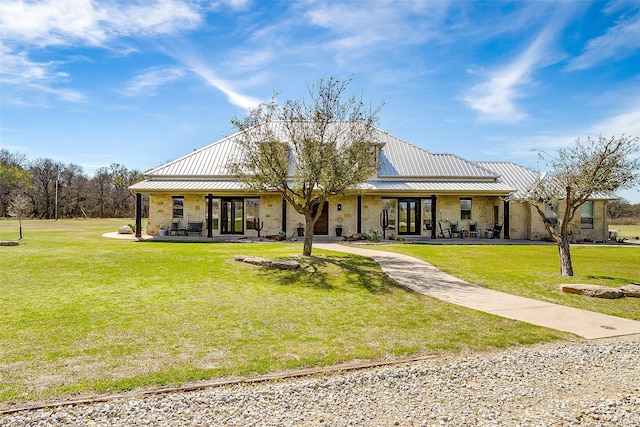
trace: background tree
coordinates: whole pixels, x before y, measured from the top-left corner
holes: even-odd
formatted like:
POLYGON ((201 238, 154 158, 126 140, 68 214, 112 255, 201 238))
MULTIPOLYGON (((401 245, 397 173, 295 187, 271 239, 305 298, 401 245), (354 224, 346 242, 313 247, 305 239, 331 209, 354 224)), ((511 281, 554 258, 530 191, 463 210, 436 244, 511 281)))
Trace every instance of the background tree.
POLYGON ((550 174, 542 176, 529 191, 526 201, 535 208, 542 219, 547 230, 558 247, 560 259, 560 268, 562 276, 574 276, 570 252, 569 237, 569 225, 584 202, 595 196, 602 197, 611 196, 615 191, 632 187, 639 179, 640 160, 638 156, 638 144, 639 138, 626 136, 605 138, 601 135, 594 139, 588 138, 586 145, 578 139, 572 147, 561 149, 553 156, 542 154, 542 158, 550 168, 550 174), (544 213, 544 204, 553 210, 557 218, 557 227, 556 229, 544 213))
POLYGON ((9 206, 10 211, 18 217, 19 225, 19 240, 23 240, 23 235, 22 222, 23 218, 29 213, 30 209, 30 202, 29 198, 20 192, 16 192, 12 197, 10 201, 9 206))
POLYGON ((322 207, 328 197, 342 194, 370 178, 378 169, 375 153, 377 115, 381 107, 373 109, 365 107, 361 97, 353 96, 343 100, 346 90, 353 78, 342 80, 332 77, 327 80, 321 79, 314 85, 308 87, 309 99, 289 100, 281 104, 276 103, 275 97, 269 102, 260 105, 243 118, 233 118, 232 123, 239 131, 239 155, 228 165, 232 173, 250 188, 261 191, 277 191, 305 220, 303 255, 311 256, 315 224, 322 213, 322 207))
POLYGON ((19 153, 12 153, 5 149, 0 149, 0 216, 6 216, 8 212, 8 207, 15 193, 27 190, 31 185, 31 177, 29 173, 25 168, 26 164, 26 156, 19 153))

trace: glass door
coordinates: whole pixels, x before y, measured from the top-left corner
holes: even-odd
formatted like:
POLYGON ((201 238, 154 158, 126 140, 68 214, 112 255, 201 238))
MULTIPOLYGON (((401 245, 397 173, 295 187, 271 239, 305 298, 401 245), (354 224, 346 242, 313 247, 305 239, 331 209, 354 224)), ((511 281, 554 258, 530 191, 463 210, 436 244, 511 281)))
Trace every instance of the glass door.
POLYGON ((244 199, 240 198, 223 198, 221 206, 221 234, 244 234, 244 199))
POLYGON ((421 208, 419 199, 398 199, 398 234, 406 234, 408 235, 420 233, 420 212, 421 208))

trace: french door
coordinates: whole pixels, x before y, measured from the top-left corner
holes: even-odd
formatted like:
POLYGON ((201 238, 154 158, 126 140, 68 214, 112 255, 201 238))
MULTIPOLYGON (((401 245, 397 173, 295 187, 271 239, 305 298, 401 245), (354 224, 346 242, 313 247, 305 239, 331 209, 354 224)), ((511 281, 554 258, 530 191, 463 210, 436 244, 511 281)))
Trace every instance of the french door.
POLYGON ((221 234, 244 234, 244 199, 240 198, 222 198, 221 203, 221 234))
POLYGON ((420 214, 421 210, 420 199, 398 199, 398 234, 411 235, 415 235, 420 234, 420 214))

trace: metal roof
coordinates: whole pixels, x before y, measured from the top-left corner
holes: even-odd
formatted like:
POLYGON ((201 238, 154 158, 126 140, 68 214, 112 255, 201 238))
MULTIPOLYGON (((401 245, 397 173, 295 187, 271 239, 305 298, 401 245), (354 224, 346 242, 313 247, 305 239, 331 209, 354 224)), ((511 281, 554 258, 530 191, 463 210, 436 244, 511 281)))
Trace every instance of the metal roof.
MULTIPOLYGON (((385 191, 439 193, 444 192, 484 192, 503 195, 525 188, 530 176, 534 172, 510 162, 472 162, 452 154, 435 154, 411 144, 379 129, 375 129, 373 135, 374 142, 379 143, 381 167, 377 176, 359 187, 360 190, 377 192, 385 191)), ((229 175, 227 165, 236 156, 241 155, 239 140, 242 134, 236 133, 185 155, 175 160, 147 172, 145 180, 130 187, 134 191, 148 192, 153 191, 218 191, 246 191, 246 187, 229 175)), ((275 132, 284 134, 282 123, 275 122, 274 126, 275 132)))
MULTIPOLYGON (((380 178, 389 177, 397 178, 404 177, 411 177, 415 179, 444 178, 485 178, 493 181, 498 175, 479 165, 452 154, 433 154, 376 128, 373 134, 374 141, 381 143, 380 160, 381 168, 378 174, 380 178)), ((229 176, 227 165, 231 159, 240 154, 240 148, 237 142, 241 133, 236 133, 147 172, 145 175, 149 177, 220 177, 229 176)))
POLYGON ((540 174, 530 169, 512 162, 500 161, 486 161, 477 163, 499 174, 503 182, 511 186, 515 189, 513 196, 515 198, 519 198, 524 197, 533 184, 539 179, 540 174))
MULTIPOLYGON (((504 182, 472 182, 450 181, 384 181, 376 180, 367 182, 358 186, 356 190, 379 192, 389 191, 398 192, 413 192, 432 193, 451 192, 486 193, 507 195, 515 189, 504 182)), ((131 186, 131 190, 144 192, 163 191, 206 192, 235 191, 246 191, 247 187, 235 180, 180 179, 176 180, 170 179, 148 179, 131 186)))
POLYGON ((239 190, 247 190, 246 186, 236 180, 192 179, 147 179, 128 187, 134 191, 199 191, 201 192, 206 191, 239 190))

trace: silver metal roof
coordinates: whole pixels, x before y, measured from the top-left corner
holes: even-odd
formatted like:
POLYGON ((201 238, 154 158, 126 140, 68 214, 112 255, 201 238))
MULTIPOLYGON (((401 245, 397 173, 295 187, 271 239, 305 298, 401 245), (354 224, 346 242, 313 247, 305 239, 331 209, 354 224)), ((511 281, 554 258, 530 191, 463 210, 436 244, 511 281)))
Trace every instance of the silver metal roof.
MULTIPOLYGON (((377 128, 373 135, 374 141, 380 144, 380 157, 381 167, 377 177, 362 185, 359 189, 368 191, 431 192, 483 192, 505 195, 520 189, 521 182, 512 178, 524 174, 520 169, 529 170, 514 164, 508 168, 499 162, 472 162, 452 154, 435 154, 411 144, 377 128), (505 175, 508 179, 501 179, 499 175, 505 175)), ((185 155, 175 160, 145 173, 147 179, 130 187, 134 191, 148 192, 153 191, 245 191, 246 187, 229 176, 227 166, 234 157, 242 154, 239 143, 240 133, 236 133, 185 155)), ((275 129, 280 132, 281 125, 274 123, 275 129)))
POLYGON ((498 161, 493 162, 489 161, 485 161, 476 163, 499 174, 503 182, 511 186, 515 189, 513 196, 515 198, 522 198, 540 176, 538 173, 530 169, 512 162, 498 161))
MULTIPOLYGON (((415 179, 444 178, 485 178, 493 180, 497 177, 495 173, 479 165, 452 154, 434 154, 393 136, 386 132, 376 129, 373 136, 375 140, 383 145, 380 154, 381 168, 379 172, 379 177, 411 177, 415 179)), ((199 177, 228 176, 227 163, 241 153, 237 142, 240 134, 236 133, 147 172, 147 177, 199 177)))

